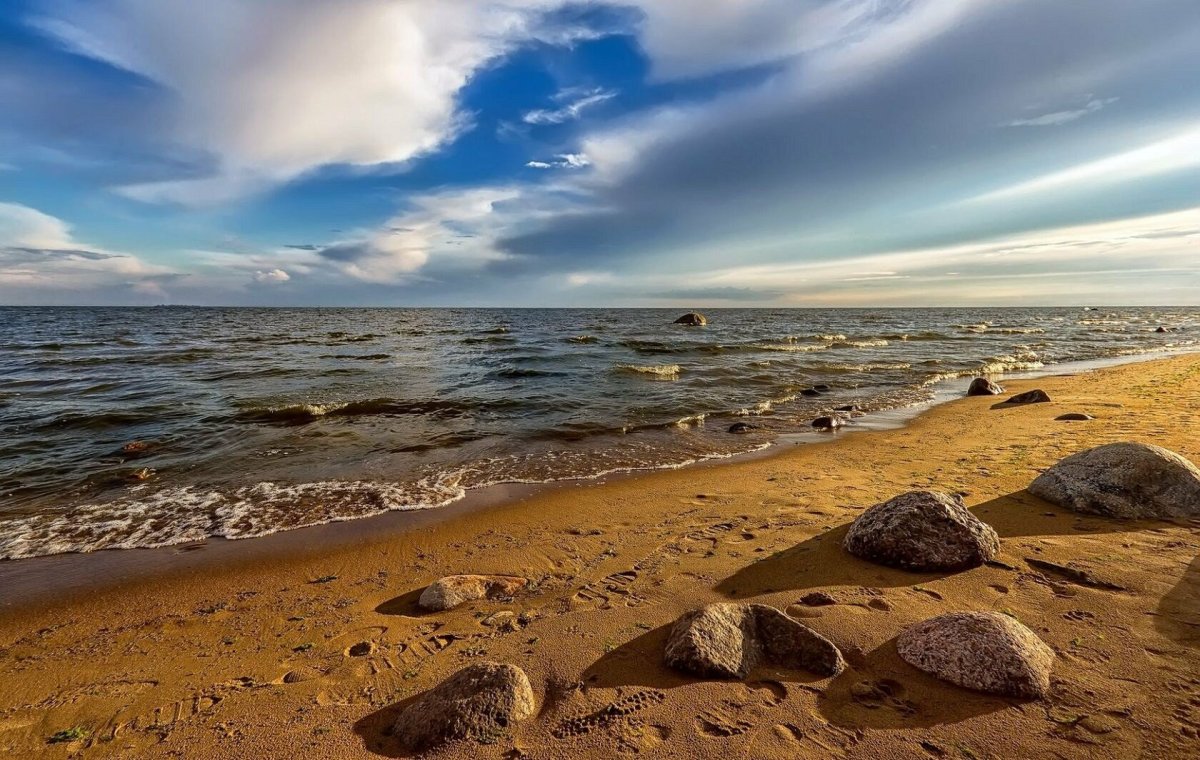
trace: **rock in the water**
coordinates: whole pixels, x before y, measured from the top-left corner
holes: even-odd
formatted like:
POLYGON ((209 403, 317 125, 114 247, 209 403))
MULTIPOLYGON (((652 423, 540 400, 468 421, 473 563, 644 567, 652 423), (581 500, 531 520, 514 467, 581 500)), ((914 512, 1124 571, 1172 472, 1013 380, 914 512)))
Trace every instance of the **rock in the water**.
POLYGON ((831 386, 827 384, 816 384, 811 387, 816 390, 822 392, 826 392, 831 390, 831 386))
POLYGON ((394 725, 393 734, 406 749, 419 750, 450 741, 466 739, 492 741, 516 723, 533 715, 536 707, 534 695, 526 674, 516 665, 484 662, 467 667, 407 705, 399 715, 394 725))
POLYGON ((1184 457, 1158 446, 1129 442, 1120 442, 1101 446, 1071 455, 1049 468, 1029 485, 1029 492, 1054 504, 1080 512, 1118 518, 1164 518, 1200 516, 1200 469, 1184 457))
POLYGON ((851 405, 846 405, 835 407, 834 411, 850 413, 858 413, 862 411, 858 405, 850 404, 851 405))
POLYGON ((999 549, 999 538, 995 531, 965 508, 960 497, 933 491, 913 491, 869 508, 852 523, 844 540, 844 546, 851 554, 876 563, 913 571, 961 570, 978 566, 993 558, 999 549))
POLYGON ((898 654, 908 663, 941 679, 965 688, 1019 698, 1041 698, 1048 693, 1054 655, 1051 649, 1023 624, 1005 614, 993 612, 955 612, 938 616, 913 625, 902 632, 897 639, 898 654))
POLYGON ((845 424, 839 416, 821 416, 812 421, 812 427, 821 430, 833 430, 841 427, 845 424))
POLYGON ((665 661, 668 666, 706 677, 743 678, 757 665, 764 662, 777 667, 806 670, 825 676, 837 675, 845 666, 841 653, 833 643, 775 608, 760 604, 718 603, 685 613, 674 624, 665 647, 665 661))
POLYGON ((984 377, 978 377, 972 381, 967 391, 967 396, 975 396, 998 395, 1004 392, 1004 388, 984 377))
POLYGON ((809 397, 817 397, 822 395, 821 391, 814 388, 806 388, 800 392, 802 396, 809 397))
POLYGON ((431 611, 442 611, 451 609, 465 602, 484 598, 495 599, 511 598, 514 594, 527 585, 527 579, 514 576, 490 575, 457 575, 444 577, 436 581, 423 591, 418 601, 419 607, 431 611))
POLYGON ((1012 396, 1003 403, 1012 404, 1024 404, 1050 402, 1052 400, 1047 393, 1040 389, 1036 389, 1012 396))
POLYGON ((1160 326, 1156 328, 1155 332, 1158 333, 1167 333, 1168 329, 1162 326, 1160 326))
POLYGON ((734 434, 742 434, 751 432, 758 428, 757 426, 744 422, 736 422, 728 428, 728 432, 734 434))
POLYGON ((696 312, 691 312, 676 319, 674 323, 689 326, 703 326, 707 324, 707 319, 703 314, 696 312))
POLYGON ((1058 421, 1084 421, 1093 420, 1096 418, 1086 413, 1067 413, 1054 418, 1058 421))

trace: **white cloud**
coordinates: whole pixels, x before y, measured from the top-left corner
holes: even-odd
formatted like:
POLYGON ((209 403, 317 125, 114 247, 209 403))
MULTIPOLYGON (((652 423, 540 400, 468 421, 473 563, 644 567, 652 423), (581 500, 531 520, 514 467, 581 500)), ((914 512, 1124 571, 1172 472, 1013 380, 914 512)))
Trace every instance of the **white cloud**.
POLYGON ((558 108, 532 110, 523 115, 522 120, 526 123, 536 125, 548 125, 559 124, 578 119, 586 109, 612 99, 618 94, 614 91, 599 89, 592 90, 582 93, 573 89, 560 92, 555 99, 559 101, 567 101, 558 108))
POLYGON ((222 201, 288 181, 321 166, 401 164, 442 146, 466 126, 468 118, 457 110, 456 95, 474 73, 521 42, 541 37, 540 12, 559 6, 565 0, 495 0, 466 8, 439 0, 342 0, 334 4, 325 0, 205 0, 61 0, 53 14, 39 19, 40 27, 77 52, 134 72, 170 90, 178 106, 174 122, 166 127, 179 143, 213 152, 220 164, 216 176, 125 187, 126 194, 145 200, 202 204, 222 201))
POLYGON ((591 165, 590 159, 585 154, 557 154, 556 160, 548 162, 540 161, 530 161, 526 163, 526 167, 538 169, 552 169, 556 168, 567 169, 578 169, 585 168, 591 165))
POLYGON ((291 279, 290 275, 284 270, 280 268, 276 268, 265 271, 261 270, 256 271, 252 279, 259 283, 266 283, 270 284, 287 282, 291 279))
POLYGON ((1104 99, 1092 98, 1082 106, 1078 108, 1055 111, 1037 116, 1018 119, 1009 122, 1004 126, 1018 127, 1060 126, 1077 120, 1094 113, 1113 103, 1117 102, 1117 97, 1104 99))
POLYGON ((568 286, 573 287, 578 287, 591 286, 601 284, 610 284, 616 282, 616 276, 610 272, 580 271, 567 274, 565 279, 568 286))

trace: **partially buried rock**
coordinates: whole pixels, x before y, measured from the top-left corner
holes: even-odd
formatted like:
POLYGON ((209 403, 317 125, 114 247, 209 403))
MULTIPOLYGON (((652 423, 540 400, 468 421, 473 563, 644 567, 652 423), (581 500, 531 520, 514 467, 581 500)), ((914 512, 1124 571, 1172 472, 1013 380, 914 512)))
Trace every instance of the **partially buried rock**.
POLYGON ((833 643, 775 608, 760 604, 718 603, 685 613, 674 624, 665 647, 664 658, 668 666, 706 677, 743 678, 757 665, 764 662, 777 667, 806 670, 825 676, 837 675, 845 666, 841 653, 833 643))
POLYGON ((1011 404, 1025 404, 1051 402, 1051 399, 1047 393, 1040 389, 1033 390, 1018 394, 1006 400, 1004 403, 1011 404))
POLYGON ((1067 413, 1054 418, 1058 421, 1086 421, 1093 420, 1096 418, 1086 413, 1067 413))
POLYGON ((1118 518, 1164 518, 1200 516, 1200 469, 1184 457, 1159 446, 1129 442, 1104 445, 1071 455, 1049 468, 1029 485, 1029 492, 1049 502, 1079 512, 1118 518))
POLYGON ((703 314, 696 312, 691 312, 678 318, 673 322, 676 324, 691 326, 703 326, 707 324, 707 319, 703 314))
POLYGON ((876 563, 912 571, 961 570, 978 566, 993 558, 999 549, 999 538, 995 531, 965 508, 960 497, 936 491, 913 491, 869 508, 852 523, 844 540, 844 546, 851 554, 876 563))
POLYGON ((836 604, 836 599, 831 595, 825 592, 810 592, 799 600, 800 604, 808 606, 824 606, 836 604))
POLYGON ((902 632, 896 640, 899 656, 910 664, 941 679, 962 687, 1005 696, 1029 699, 1041 698, 1049 692, 1051 670, 1054 659, 1053 651, 1024 625, 1009 616, 994 612, 956 612, 938 616, 913 625, 902 632))
POLYGON ((988 379, 983 377, 978 377, 972 381, 967 391, 967 396, 976 396, 999 395, 1005 391, 1002 387, 988 379))
POLYGON ((744 422, 736 422, 728 428, 728 432, 732 434, 742 434, 749 433, 755 430, 757 426, 744 422))
POLYGON ((821 416, 812 421, 812 427, 821 430, 834 430, 842 427, 844 424, 843 420, 837 416, 821 416))
POLYGON ((467 667, 407 705, 399 715, 393 729, 393 734, 403 746, 412 750, 420 750, 450 741, 469 739, 492 742, 514 724, 531 716, 535 710, 535 698, 528 678, 520 668, 509 664, 484 662, 467 667))
POLYGON ((527 579, 521 577, 497 575, 457 575, 444 577, 436 581, 423 591, 418 601, 419 607, 431 611, 442 611, 451 609, 465 602, 484 598, 493 599, 503 599, 510 598, 528 584, 527 579))

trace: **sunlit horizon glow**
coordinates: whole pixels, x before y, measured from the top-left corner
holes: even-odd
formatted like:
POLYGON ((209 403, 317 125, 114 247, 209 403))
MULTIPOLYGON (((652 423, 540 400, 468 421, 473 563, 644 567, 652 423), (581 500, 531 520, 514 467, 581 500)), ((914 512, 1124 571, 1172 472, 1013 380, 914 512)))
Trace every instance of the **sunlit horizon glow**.
POLYGON ((12 0, 0 17, 0 304, 386 305, 763 307, 1200 304, 1200 50, 1200 5, 1191 0, 978 3, 965 0, 721 0, 697 9, 676 0, 483 0, 475 3, 375 0, 12 0))

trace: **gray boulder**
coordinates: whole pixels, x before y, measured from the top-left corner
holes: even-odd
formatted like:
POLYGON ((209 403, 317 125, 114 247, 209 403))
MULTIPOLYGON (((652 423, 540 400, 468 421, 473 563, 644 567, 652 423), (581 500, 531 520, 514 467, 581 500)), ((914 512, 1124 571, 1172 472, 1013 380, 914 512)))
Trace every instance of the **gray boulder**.
POLYGON ((493 741, 514 724, 533 715, 537 706, 529 680, 521 668, 508 664, 482 662, 465 668, 407 705, 399 715, 394 725, 393 734, 403 746, 414 751, 455 740, 493 741))
POLYGON ((691 326, 703 326, 707 324, 707 320, 705 316, 698 312, 691 312, 678 318, 673 322, 676 324, 691 326))
POLYGON ((994 557, 999 548, 999 538, 995 531, 965 508, 960 497, 935 491, 912 491, 869 508, 852 523, 844 540, 844 546, 851 554, 876 563, 912 571, 960 570, 978 566, 994 557))
POLYGON ((717 603, 686 613, 674 623, 665 647, 664 660, 668 666, 706 677, 743 678, 761 662, 782 668, 807 670, 823 676, 837 675, 846 664, 839 650, 832 642, 773 607, 760 604, 717 603))
POLYGON ((456 575, 441 578, 426 588, 419 597, 418 604, 421 608, 431 611, 442 611, 451 609, 465 602, 480 599, 509 599, 528 584, 527 578, 499 575, 456 575))
POLYGON ((1025 404, 1051 402, 1051 398, 1046 392, 1040 389, 1036 389, 1018 394, 1006 400, 1004 403, 1011 404, 1025 404))
POLYGON ((938 616, 913 625, 903 631, 896 640, 899 656, 910 664, 941 679, 965 688, 1012 697, 1031 699, 1044 697, 1049 691, 1051 670, 1055 656, 1052 650, 1024 625, 1009 616, 994 612, 955 612, 938 616))
POLYGON ((967 396, 977 396, 998 395, 1004 392, 1004 388, 984 377, 978 377, 972 381, 967 391, 967 396))
POLYGON ((1117 518, 1149 519, 1200 516, 1200 469, 1184 457, 1159 446, 1129 442, 1120 442, 1097 447, 1066 457, 1037 477, 1028 488, 1030 493, 1054 504, 1079 512, 1117 518))

